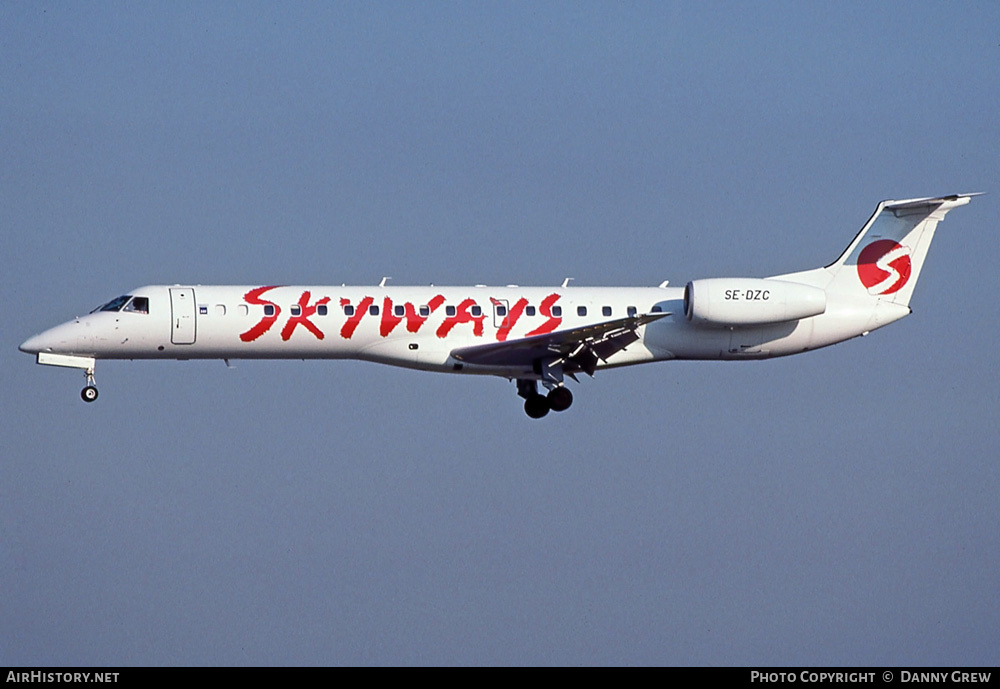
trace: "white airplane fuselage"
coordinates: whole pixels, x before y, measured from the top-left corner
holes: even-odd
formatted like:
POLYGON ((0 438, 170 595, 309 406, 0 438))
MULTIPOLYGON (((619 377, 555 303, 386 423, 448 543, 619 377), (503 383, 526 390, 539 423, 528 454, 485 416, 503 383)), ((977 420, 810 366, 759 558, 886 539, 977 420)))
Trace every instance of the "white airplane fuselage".
MULTIPOLYGON (((674 359, 726 360, 780 357, 831 345, 872 331, 910 314, 909 300, 938 221, 952 208, 968 203, 971 195, 883 203, 838 260, 827 267, 768 278, 717 278, 693 281, 684 287, 646 287, 394 286, 154 285, 137 288, 90 313, 29 338, 19 349, 36 355, 38 363, 85 369, 91 384, 96 359, 355 359, 427 371, 502 376, 516 381, 530 417, 565 409, 573 400, 562 378, 609 368, 674 359), (550 390, 548 404, 536 390, 537 380, 550 390)), ((97 398, 92 384, 82 394, 87 402, 97 398)))
POLYGON ((465 364, 450 355, 457 348, 518 339, 637 313, 668 313, 664 318, 640 327, 640 339, 597 365, 601 368, 673 359, 738 359, 782 356, 839 342, 877 327, 878 302, 828 304, 825 314, 788 323, 726 327, 693 324, 684 317, 684 288, 572 287, 452 287, 174 286, 153 285, 130 290, 129 295, 148 298, 148 311, 98 311, 67 322, 28 340, 21 348, 105 359, 355 359, 430 371, 473 373, 511 377, 531 374, 530 367, 465 364), (523 301, 516 316, 509 310, 523 301), (552 315, 552 307, 560 307, 561 315, 552 315), (272 315, 265 315, 265 307, 272 306, 272 315), (316 312, 326 305, 325 316, 316 312))

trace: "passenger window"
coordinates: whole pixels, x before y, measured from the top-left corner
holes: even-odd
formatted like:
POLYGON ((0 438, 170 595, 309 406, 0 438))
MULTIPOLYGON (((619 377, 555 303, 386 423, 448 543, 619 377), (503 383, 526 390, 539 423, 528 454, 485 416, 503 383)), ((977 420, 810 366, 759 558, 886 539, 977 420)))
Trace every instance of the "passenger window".
POLYGON ((264 312, 265 316, 275 316, 275 309, 274 305, 270 304, 266 304, 264 307, 264 312))
POLYGON ((401 317, 405 315, 405 307, 402 305, 396 305, 394 308, 394 313, 396 317, 401 317))
POLYGON ((317 315, 322 316, 326 316, 328 313, 328 308, 326 304, 321 304, 317 306, 317 315))
POLYGON ((552 307, 551 312, 552 316, 555 317, 561 317, 562 313, 562 311, 561 306, 556 305, 552 307))
POLYGON ((301 308, 302 307, 297 304, 292 306, 291 305, 290 312, 292 316, 300 316, 301 314, 301 308))
POLYGON ((226 306, 218 303, 215 307, 215 311, 216 315, 220 316, 224 316, 226 313, 226 306))
POLYGON ((474 305, 471 310, 473 316, 477 317, 481 315, 482 314, 482 310, 480 306, 478 305, 474 305))
POLYGON ((207 315, 208 313, 208 306, 204 304, 200 305, 199 306, 199 314, 202 315, 207 315))
POLYGON ((430 311, 429 306, 425 305, 421 305, 419 309, 419 312, 422 317, 426 317, 430 315, 430 311))
POLYGON ((530 317, 536 315, 536 310, 534 306, 527 306, 525 309, 525 314, 530 317))
POLYGON ((456 307, 451 305, 450 305, 446 307, 446 315, 450 317, 452 317, 456 315, 456 307))
POLYGON ((350 317, 354 315, 355 311, 354 306, 350 304, 346 304, 343 308, 345 315, 350 317))
POLYGON ((496 307, 496 311, 497 315, 502 317, 507 315, 507 311, 506 306, 502 305, 497 305, 496 307))
POLYGON ((578 306, 577 309, 577 314, 582 317, 587 315, 587 307, 585 306, 578 306))
POLYGON ((652 313, 658 313, 662 312, 662 307, 659 305, 654 305, 651 310, 652 313))
POLYGON ((603 316, 608 317, 612 316, 612 308, 609 306, 603 306, 602 308, 602 312, 603 316))
POLYGON ((375 316, 379 315, 379 306, 375 305, 373 305, 369 307, 369 311, 370 315, 375 316))
POLYGON ((628 306, 627 309, 627 316, 631 318, 631 317, 635 317, 637 314, 637 308, 634 306, 628 306))
POLYGON ((249 314, 249 310, 247 305, 243 304, 242 304, 238 306, 238 311, 239 315, 244 316, 248 316, 249 314))

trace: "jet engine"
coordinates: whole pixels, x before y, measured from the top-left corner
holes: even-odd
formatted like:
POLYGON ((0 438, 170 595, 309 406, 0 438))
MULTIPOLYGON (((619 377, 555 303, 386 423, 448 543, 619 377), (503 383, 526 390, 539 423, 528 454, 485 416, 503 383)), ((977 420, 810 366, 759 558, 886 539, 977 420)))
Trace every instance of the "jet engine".
POLYGON ((684 296, 685 318, 695 323, 717 326, 741 326, 769 324, 795 320, 822 314, 826 308, 826 294, 824 290, 811 286, 777 280, 753 278, 715 278, 691 281, 686 285, 684 296))

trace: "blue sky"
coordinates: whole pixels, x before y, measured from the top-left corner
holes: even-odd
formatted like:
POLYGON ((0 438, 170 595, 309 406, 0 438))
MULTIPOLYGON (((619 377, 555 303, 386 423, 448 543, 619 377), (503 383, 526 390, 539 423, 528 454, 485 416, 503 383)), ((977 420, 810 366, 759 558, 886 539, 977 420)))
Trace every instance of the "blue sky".
POLYGON ((18 665, 237 664, 490 664, 997 665, 1000 624, 998 317, 996 301, 1000 11, 996 3, 934 3, 290 3, 0 4, 0 231, 4 432, 0 437, 0 662, 18 665), (943 222, 914 296, 912 317, 870 336, 799 357, 752 363, 672 363, 607 372, 576 386, 573 410, 532 423, 507 381, 432 375, 348 362, 107 362, 98 366, 99 402, 83 405, 79 372, 37 366, 15 348, 22 340, 144 283, 374 284, 387 274, 398 284, 560 284, 649 285, 723 275, 762 276, 827 264, 846 246, 880 199, 987 191, 943 222))

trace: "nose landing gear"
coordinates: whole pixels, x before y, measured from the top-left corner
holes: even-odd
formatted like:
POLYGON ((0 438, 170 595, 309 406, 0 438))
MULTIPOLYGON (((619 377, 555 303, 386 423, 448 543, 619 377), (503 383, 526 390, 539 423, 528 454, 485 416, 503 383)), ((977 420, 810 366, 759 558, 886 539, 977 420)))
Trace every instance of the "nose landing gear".
POLYGON ((99 393, 95 383, 93 368, 87 368, 85 372, 87 384, 81 392, 81 397, 84 401, 89 403, 95 401, 97 398, 99 393))
POLYGON ((81 398, 88 403, 96 400, 98 396, 98 391, 95 383, 94 372, 96 362, 95 357, 61 354, 43 351, 38 351, 36 360, 38 364, 80 369, 84 371, 87 383, 81 392, 81 398))

